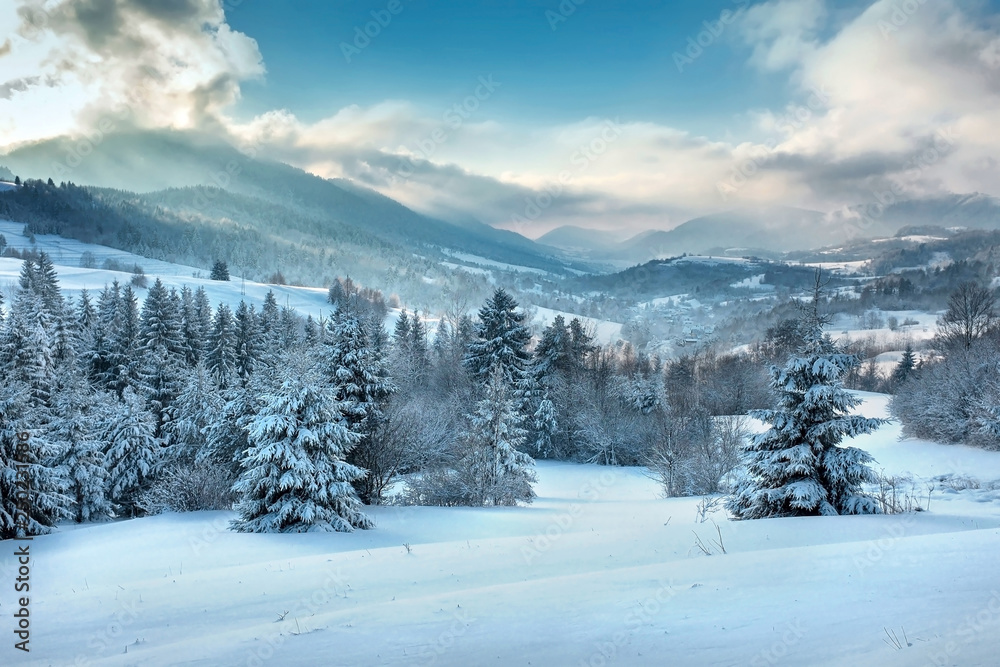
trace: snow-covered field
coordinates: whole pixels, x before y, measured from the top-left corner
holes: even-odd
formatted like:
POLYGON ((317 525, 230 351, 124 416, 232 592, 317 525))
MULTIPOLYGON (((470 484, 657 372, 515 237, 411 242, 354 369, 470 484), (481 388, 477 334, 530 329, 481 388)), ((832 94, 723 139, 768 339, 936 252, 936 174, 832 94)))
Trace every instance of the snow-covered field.
MULTIPOLYGON (((887 473, 912 475, 925 496, 923 480, 946 474, 966 482, 930 492, 930 512, 893 516, 811 518, 730 522, 718 511, 704 524, 696 520, 697 499, 663 499, 641 470, 552 463, 539 465, 538 499, 532 506, 500 509, 383 507, 372 509, 377 529, 349 534, 271 535, 236 534, 224 530, 231 513, 207 512, 63 529, 32 542, 31 655, 11 649, 11 586, 3 583, 0 665, 656 665, 995 665, 1000 644, 1000 574, 995 563, 1000 541, 1000 493, 989 484, 1000 479, 1000 453, 898 439, 899 427, 892 424, 854 443, 869 449, 887 473), (886 629, 899 637, 899 648, 886 644, 886 629), (696 535, 714 555, 705 556, 694 545, 696 535)), ((884 415, 887 397, 865 393, 864 414, 884 415)), ((4 548, 0 581, 14 581, 12 549, 4 548)))
POLYGON ((838 313, 826 329, 837 342, 846 344, 854 341, 872 339, 878 344, 897 345, 901 350, 907 341, 914 344, 932 339, 937 333, 937 321, 941 315, 935 313, 908 310, 910 311, 881 311, 882 318, 896 317, 899 327, 894 331, 887 326, 871 329, 859 328, 857 317, 838 313), (903 324, 908 321, 913 321, 917 324, 903 324))

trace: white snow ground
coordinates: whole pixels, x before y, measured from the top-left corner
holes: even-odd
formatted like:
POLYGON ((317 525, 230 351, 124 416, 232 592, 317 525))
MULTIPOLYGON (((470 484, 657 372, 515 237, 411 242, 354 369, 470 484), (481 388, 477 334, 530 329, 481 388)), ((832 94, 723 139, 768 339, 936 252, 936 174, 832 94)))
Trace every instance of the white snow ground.
MULTIPOLYGON (((12 649, 13 560, 9 541, 3 547, 0 665, 544 665, 995 665, 1000 647, 1000 577, 995 560, 1000 541, 1000 491, 988 489, 1000 476, 1000 453, 898 439, 898 424, 858 440, 889 474, 915 474, 917 483, 942 474, 976 479, 981 489, 938 488, 930 494, 930 512, 893 516, 811 518, 732 522, 714 512, 726 553, 720 553, 715 525, 696 522, 697 499, 663 499, 641 470, 541 462, 535 504, 501 509, 380 507, 371 510, 378 528, 353 534, 245 535, 226 532, 227 511, 169 515, 109 524, 67 528, 32 541, 31 655, 12 649), (715 555, 705 557, 694 545, 696 534, 715 555), (899 649, 886 644, 886 628, 900 639, 899 649)), ((885 415, 886 396, 865 393, 864 414, 885 415)))

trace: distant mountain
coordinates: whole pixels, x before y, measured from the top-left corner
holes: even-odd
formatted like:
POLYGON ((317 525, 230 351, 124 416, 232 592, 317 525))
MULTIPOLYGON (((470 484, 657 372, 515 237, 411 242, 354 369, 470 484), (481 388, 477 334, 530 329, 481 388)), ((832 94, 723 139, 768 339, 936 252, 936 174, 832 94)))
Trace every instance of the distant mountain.
POLYGON ((902 201, 883 208, 871 204, 849 207, 859 222, 857 226, 864 227, 864 236, 893 236, 904 227, 961 227, 971 229, 1000 229, 1000 199, 984 194, 974 193, 970 194, 956 194, 902 201))
POLYGON ((827 245, 835 235, 835 230, 824 229, 824 213, 787 207, 763 207, 730 211, 692 219, 669 231, 652 230, 641 233, 605 252, 602 256, 611 259, 625 259, 638 262, 684 254, 747 255, 751 254, 766 255, 827 245))
POLYGON ((249 157, 216 137, 186 132, 166 131, 130 131, 108 135, 85 156, 73 157, 78 143, 64 137, 23 146, 5 156, 0 161, 22 176, 87 184, 139 193, 140 200, 168 208, 182 217, 202 216, 241 223, 251 221, 254 203, 210 194, 215 188, 277 206, 293 215, 313 219, 316 224, 311 234, 313 243, 336 243, 341 230, 348 228, 358 234, 374 236, 412 251, 433 252, 434 247, 458 251, 501 262, 560 272, 565 268, 559 252, 517 234, 478 223, 456 225, 422 215, 378 193, 343 180, 324 179, 279 162, 249 157))
POLYGON ((605 250, 609 247, 614 246, 621 242, 624 237, 623 233, 602 230, 588 229, 570 225, 566 225, 554 229, 535 240, 538 243, 573 252, 592 252, 605 250))
POLYGON ((859 240, 894 236, 902 229, 966 228, 971 229, 1000 229, 1000 199, 980 194, 970 194, 908 200, 885 207, 865 205, 848 207, 848 215, 838 212, 832 215, 810 210, 777 206, 740 209, 694 218, 671 230, 648 230, 618 244, 605 244, 592 249, 586 255, 589 259, 623 261, 636 264, 659 258, 674 257, 685 253, 710 255, 779 257, 786 253, 840 247, 852 244, 859 240))

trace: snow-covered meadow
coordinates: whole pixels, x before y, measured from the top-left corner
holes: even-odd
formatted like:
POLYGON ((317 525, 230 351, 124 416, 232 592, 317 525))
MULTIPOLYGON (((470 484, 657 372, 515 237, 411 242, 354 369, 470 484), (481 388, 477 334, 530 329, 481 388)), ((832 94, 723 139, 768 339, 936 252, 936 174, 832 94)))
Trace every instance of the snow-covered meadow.
MULTIPOLYGON (((530 506, 491 509, 400 507, 371 508, 376 529, 349 534, 236 534, 226 529, 231 512, 202 512, 62 529, 32 542, 32 653, 27 657, 4 646, 2 663, 24 665, 840 665, 992 665, 1000 626, 1000 577, 995 566, 1000 525, 1000 453, 900 439, 898 424, 852 442, 870 451, 887 474, 912 476, 911 488, 931 511, 891 516, 800 518, 731 522, 716 508, 699 521, 699 498, 665 500, 641 469, 540 462, 537 500, 530 506)), ((888 397, 865 393, 864 415, 884 416, 888 397)), ((2 580, 11 580, 14 559, 4 553, 2 580)))

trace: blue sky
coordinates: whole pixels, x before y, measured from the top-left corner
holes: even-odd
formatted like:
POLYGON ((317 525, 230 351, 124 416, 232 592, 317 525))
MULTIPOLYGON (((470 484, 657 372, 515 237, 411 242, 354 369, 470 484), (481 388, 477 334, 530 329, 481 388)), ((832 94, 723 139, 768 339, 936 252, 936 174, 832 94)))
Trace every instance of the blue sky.
POLYGON ((126 106, 139 126, 207 131, 322 176, 352 179, 424 212, 453 220, 478 220, 535 236, 563 223, 598 228, 670 228, 696 215, 737 208, 782 205, 821 210, 832 218, 854 216, 852 207, 877 201, 980 192, 1000 197, 1000 0, 712 0, 701 2, 514 0, 450 3, 421 0, 288 0, 17 0, 0 5, 0 153, 25 142, 62 134, 92 133, 115 110, 126 106), (356 29, 373 25, 373 11, 387 23, 346 59, 343 44, 355 44, 356 29))
POLYGON ((746 2, 584 2, 562 21, 558 3, 544 0, 455 3, 401 0, 402 11, 348 63, 340 45, 356 40, 355 29, 373 21, 372 12, 385 12, 386 0, 348 2, 290 1, 277 11, 267 3, 248 1, 228 12, 229 25, 256 38, 268 66, 267 81, 244 87, 244 112, 257 113, 276 107, 291 107, 305 120, 316 120, 348 104, 372 105, 387 99, 406 99, 429 108, 446 107, 480 75, 492 73, 507 89, 490 111, 496 118, 568 123, 591 114, 705 127, 728 121, 747 108, 771 104, 788 94, 786 80, 751 70, 744 61, 750 49, 723 34, 694 62, 679 73, 672 54, 686 50, 688 40, 704 30, 703 21, 717 22, 722 10, 741 11, 746 2))

